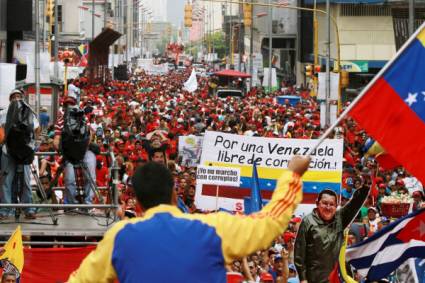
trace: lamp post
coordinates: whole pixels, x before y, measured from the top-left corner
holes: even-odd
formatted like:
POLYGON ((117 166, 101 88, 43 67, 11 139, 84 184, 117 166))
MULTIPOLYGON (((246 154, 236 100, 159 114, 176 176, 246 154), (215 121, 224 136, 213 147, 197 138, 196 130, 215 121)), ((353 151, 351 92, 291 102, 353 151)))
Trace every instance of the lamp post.
POLYGON ((327 32, 326 33, 326 81, 325 85, 326 99, 326 123, 324 123, 328 126, 330 125, 330 121, 331 115, 330 116, 331 93, 330 88, 331 90, 330 81, 331 83, 330 74, 330 39, 331 41, 330 32, 330 0, 326 0, 326 17, 327 15, 326 28, 327 32))
POLYGON ((92 41, 94 40, 95 30, 95 0, 92 0, 92 41))
POLYGON ((273 42, 272 35, 272 28, 273 18, 272 11, 271 0, 268 0, 269 6, 268 5, 269 21, 268 29, 269 35, 269 54, 268 52, 269 60, 268 80, 268 84, 269 94, 272 90, 272 46, 272 40, 273 42))
POLYGON ((35 86, 36 106, 36 112, 37 118, 39 117, 40 105, 41 101, 40 90, 40 40, 40 1, 38 0, 36 1, 35 2, 35 16, 36 20, 35 35, 35 45, 34 64, 35 82, 35 86))

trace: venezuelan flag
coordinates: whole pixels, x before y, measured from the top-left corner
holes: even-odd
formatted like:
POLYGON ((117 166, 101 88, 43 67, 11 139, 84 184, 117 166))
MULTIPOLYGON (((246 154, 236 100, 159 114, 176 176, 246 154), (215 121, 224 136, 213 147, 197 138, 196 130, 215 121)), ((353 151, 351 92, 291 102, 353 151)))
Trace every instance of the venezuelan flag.
POLYGON ((346 265, 345 254, 347 246, 348 235, 348 231, 346 229, 345 234, 345 239, 343 244, 340 250, 338 261, 335 266, 329 277, 329 282, 332 283, 359 283, 356 281, 347 274, 346 265))
POLYGON ((396 55, 372 81, 352 104, 352 108, 349 113, 366 132, 375 139, 395 161, 402 165, 423 183, 425 183, 425 142, 425 57, 425 24, 423 24, 400 50, 396 55))
MULTIPOLYGON (((334 190, 338 194, 340 193, 342 173, 337 171, 322 171, 308 170, 303 177, 303 190, 304 194, 303 199, 303 203, 314 203, 319 192, 326 188, 334 190)), ((209 162, 203 165, 226 167, 239 168, 241 173, 240 183, 240 187, 232 187, 220 186, 219 195, 221 197, 238 199, 242 199, 251 195, 251 188, 253 188, 253 165, 241 165, 217 162, 209 162)), ((279 168, 257 167, 259 185, 261 192, 262 199, 270 199, 273 192, 276 186, 277 181, 285 169, 279 168)), ((202 194, 208 196, 216 196, 216 186, 208 185, 203 185, 202 194)))

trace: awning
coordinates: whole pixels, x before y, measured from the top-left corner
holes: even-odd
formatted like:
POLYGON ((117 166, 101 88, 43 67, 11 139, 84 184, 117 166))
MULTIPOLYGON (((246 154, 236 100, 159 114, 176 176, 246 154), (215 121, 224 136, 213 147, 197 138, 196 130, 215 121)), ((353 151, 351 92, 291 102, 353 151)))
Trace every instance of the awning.
POLYGON ((92 83, 94 79, 103 78, 105 77, 105 71, 108 66, 109 48, 121 35, 120 33, 110 28, 105 28, 89 45, 89 52, 88 65, 90 72, 90 80, 92 83))
POLYGON ((214 73, 214 75, 219 76, 231 77, 246 78, 250 78, 251 76, 251 75, 246 73, 228 69, 229 70, 222 70, 214 73))
MULTIPOLYGON (((387 0, 330 0, 330 3, 333 4, 383 4, 387 3, 387 0)), ((314 4, 314 0, 305 0, 303 4, 312 5, 314 4)), ((325 4, 326 2, 326 0, 316 0, 316 3, 319 4, 325 4)))

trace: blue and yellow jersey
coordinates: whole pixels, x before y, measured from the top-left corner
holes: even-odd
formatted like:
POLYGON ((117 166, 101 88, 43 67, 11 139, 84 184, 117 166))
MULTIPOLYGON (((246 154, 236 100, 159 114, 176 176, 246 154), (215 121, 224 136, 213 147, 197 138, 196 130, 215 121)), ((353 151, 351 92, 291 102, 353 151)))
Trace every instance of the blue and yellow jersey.
POLYGON ((117 280, 122 283, 127 282, 221 282, 226 283, 226 273, 225 264, 230 263, 235 259, 246 256, 260 249, 268 248, 272 241, 285 230, 295 208, 302 199, 302 184, 300 176, 290 171, 286 171, 279 180, 271 200, 260 212, 246 216, 242 215, 232 215, 224 212, 209 214, 182 214, 177 207, 169 205, 161 205, 147 210, 144 217, 122 221, 106 232, 104 237, 95 250, 86 257, 77 271, 71 275, 68 282, 113 282, 117 280))

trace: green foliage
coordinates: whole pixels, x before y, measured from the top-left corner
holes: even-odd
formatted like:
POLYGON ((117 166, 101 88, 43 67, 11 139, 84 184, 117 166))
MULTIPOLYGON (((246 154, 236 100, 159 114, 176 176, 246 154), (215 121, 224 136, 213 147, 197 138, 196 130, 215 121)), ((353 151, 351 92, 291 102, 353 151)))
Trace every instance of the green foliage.
POLYGON ((207 35, 206 40, 207 47, 210 47, 211 53, 213 49, 217 54, 219 59, 225 56, 226 48, 225 38, 223 32, 219 31, 207 35))
POLYGON ((206 37, 202 40, 197 42, 193 42, 188 46, 186 46, 186 51, 191 54, 195 56, 197 52, 203 49, 201 45, 208 51, 213 52, 213 51, 218 54, 218 58, 223 58, 226 54, 226 46, 225 39, 224 35, 222 31, 217 31, 211 34, 207 34, 206 37))

